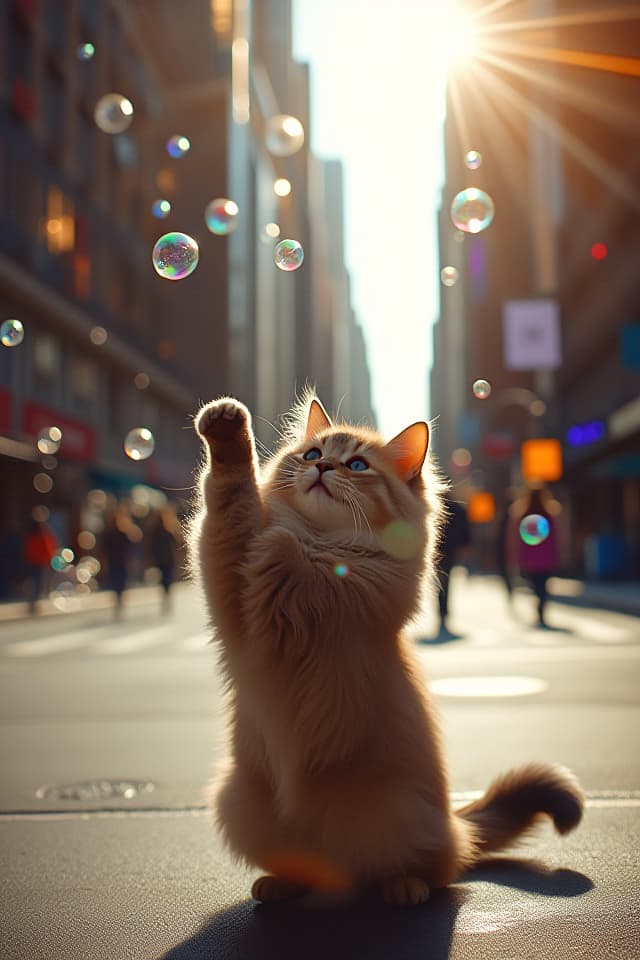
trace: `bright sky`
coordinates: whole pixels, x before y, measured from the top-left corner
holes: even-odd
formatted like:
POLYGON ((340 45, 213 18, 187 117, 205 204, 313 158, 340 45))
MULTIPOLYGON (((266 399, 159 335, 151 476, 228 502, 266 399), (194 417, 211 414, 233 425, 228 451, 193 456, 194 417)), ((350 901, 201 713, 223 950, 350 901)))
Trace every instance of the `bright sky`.
POLYGON ((441 0, 294 0, 294 57, 311 63, 311 145, 316 155, 344 160, 347 266, 352 277, 354 307, 365 332, 373 384, 373 401, 383 435, 391 436, 415 420, 428 416, 428 372, 432 363, 431 328, 438 311, 439 286, 436 223, 443 173, 443 134, 445 69, 441 29, 444 16, 441 0))

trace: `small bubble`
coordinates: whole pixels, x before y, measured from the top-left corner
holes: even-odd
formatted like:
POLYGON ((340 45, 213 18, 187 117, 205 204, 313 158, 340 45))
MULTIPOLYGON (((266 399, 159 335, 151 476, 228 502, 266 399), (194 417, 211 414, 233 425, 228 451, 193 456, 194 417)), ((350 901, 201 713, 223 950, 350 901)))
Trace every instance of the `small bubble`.
POLYGON ((134 383, 137 389, 144 390, 148 388, 150 384, 150 380, 149 375, 143 372, 140 372, 135 375, 134 379, 134 383))
POLYGON ((166 150, 169 156, 175 159, 183 157, 190 149, 191 144, 188 138, 182 135, 174 135, 166 142, 166 150))
POLYGON ((24 328, 22 322, 16 319, 9 319, 0 324, 0 340, 5 347, 14 347, 22 343, 24 336, 24 328))
POLYGON ((380 538, 383 549, 391 556, 397 559, 407 559, 417 556, 421 549, 421 538, 417 530, 408 522, 401 520, 396 520, 385 526, 381 533, 380 538))
POLYGON ((298 241, 290 239, 286 239, 279 242, 276 246, 274 252, 274 262, 279 269, 286 272, 291 272, 296 270, 302 265, 304 258, 304 252, 302 246, 298 241))
POLYGON ((274 181, 273 188, 276 195, 282 198, 290 195, 292 189, 292 185, 289 179, 285 178, 278 178, 274 181))
POLYGON ((454 286, 458 279, 458 270, 453 266, 445 266, 441 271, 441 281, 445 287, 449 287, 454 286))
POLYGON ((346 564, 340 563, 334 566, 334 572, 338 577, 342 578, 348 575, 350 571, 349 572, 349 568, 346 564))
POLYGON ((145 427, 139 427, 131 429, 127 434, 124 443, 124 448, 125 452, 129 458, 135 461, 146 460, 153 454, 155 447, 155 440, 151 431, 145 427))
POLYGON ((459 230, 473 234, 478 233, 487 228, 493 220, 495 209, 493 200, 486 192, 474 187, 470 187, 459 192, 453 199, 450 210, 452 222, 459 230))
POLYGON ((152 257, 153 266, 158 274, 162 277, 174 281, 183 279, 190 275, 198 265, 199 251, 196 241, 186 234, 179 232, 171 232, 160 237, 153 248, 152 257))
POLYGON ((273 239, 277 239, 280 235, 281 230, 279 225, 274 222, 268 222, 264 228, 264 232, 268 238, 273 239))
POLYGON ((218 236, 226 236, 233 232, 238 226, 238 215, 239 209, 237 205, 234 201, 227 198, 216 198, 209 203, 205 209, 204 217, 207 228, 212 233, 218 236))
POLYGON ((270 118, 266 125, 265 138, 265 143, 268 151, 275 156, 284 157, 290 156, 300 150, 304 143, 304 129, 302 123, 295 117, 283 113, 270 118))
POLYGON ((477 170, 481 166, 482 162, 482 156, 477 150, 471 150, 466 153, 464 160, 466 167, 471 170, 477 170))
POLYGON ((93 532, 89 530, 81 530, 77 537, 78 546, 84 550, 90 550, 94 548, 96 543, 96 538, 93 532))
POLYGON ((60 555, 63 560, 67 563, 72 563, 75 558, 74 551, 70 548, 66 547, 60 550, 60 555))
POLYGON ((111 93, 100 98, 96 105, 94 112, 94 119, 98 127, 104 132, 112 135, 124 132, 130 125, 133 119, 133 106, 127 98, 117 93, 111 93))
POLYGON ((549 521, 544 516, 537 514, 532 514, 524 517, 520 523, 519 528, 520 537, 525 544, 532 546, 537 546, 549 537, 550 529, 549 521))
POLYGON ((171 202, 165 199, 158 199, 152 204, 151 211, 153 216, 157 219, 164 219, 171 213, 171 202))
POLYGON ((95 53, 95 48, 93 44, 88 42, 79 45, 76 50, 77 59, 85 62, 91 60, 95 53))
POLYGON ((478 379, 473 384, 472 391, 475 397, 482 400, 487 399, 490 395, 492 391, 491 383, 484 379, 478 379))

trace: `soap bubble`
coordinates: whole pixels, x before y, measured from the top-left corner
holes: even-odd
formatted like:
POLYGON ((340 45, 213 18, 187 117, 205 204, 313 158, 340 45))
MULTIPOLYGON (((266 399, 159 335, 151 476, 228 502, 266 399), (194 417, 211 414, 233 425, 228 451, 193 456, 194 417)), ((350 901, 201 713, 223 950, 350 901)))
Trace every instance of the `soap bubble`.
POLYGON ((39 493, 49 493, 53 487, 53 480, 47 473, 37 473, 33 479, 33 485, 35 490, 39 493))
POLYGON ((39 452, 45 455, 53 455, 58 451, 62 438, 62 431, 56 426, 50 426, 44 428, 39 432, 36 445, 39 452))
POLYGON ((188 138, 182 135, 174 135, 166 142, 166 150, 170 157, 175 158, 180 158, 186 154, 190 149, 191 144, 188 138))
POLYGON ((304 258, 304 252, 302 246, 298 241, 290 239, 286 239, 279 242, 276 246, 274 252, 274 261, 277 267, 286 272, 291 272, 296 270, 302 265, 304 258))
POLYGON ((1 324, 0 329, 0 340, 5 347, 14 347, 18 345, 23 341, 24 335, 24 328, 22 322, 16 319, 8 319, 1 324))
POLYGON ((207 205, 204 216, 206 225, 209 231, 218 236, 224 236, 228 235, 234 231, 238 225, 237 217, 239 210, 237 204, 233 201, 227 198, 216 198, 207 205))
POLYGON ((91 43, 83 43, 78 46, 76 52, 77 58, 82 61, 88 61, 92 59, 95 53, 95 46, 91 43))
POLYGON ((520 537, 525 544, 532 546, 536 546, 542 543, 549 536, 550 530, 549 522, 546 517, 538 514, 531 514, 524 517, 520 523, 519 528, 520 537))
POLYGON ((380 535, 381 546, 391 556, 397 559, 407 559, 417 556, 421 549, 421 538, 417 529, 407 522, 402 520, 396 520, 386 525, 380 535))
POLYGON ((283 157, 291 156, 303 146, 304 140, 304 127, 298 119, 290 115, 281 114, 271 117, 266 126, 265 141, 268 151, 276 156, 283 157))
POLYGON ((153 453, 155 448, 155 440, 151 431, 145 427, 138 427, 130 430, 127 434, 124 443, 124 448, 125 452, 130 459, 137 461, 148 459, 153 453))
POLYGON ((493 220, 495 209, 493 200, 486 192, 474 187, 469 187, 459 192, 453 199, 450 210, 451 218, 454 226, 465 232, 475 234, 487 228, 493 220))
POLYGON ((157 219, 163 219, 167 217, 171 211, 171 202, 165 199, 157 199, 152 205, 152 215, 157 219))
POLYGON ((490 396, 492 389, 491 385, 486 379, 478 379, 473 384, 472 390, 475 397, 482 400, 486 399, 490 396))
POLYGON ((334 572, 338 577, 342 578, 348 575, 350 571, 348 565, 341 563, 339 563, 334 566, 334 572))
POLYGON ((444 286, 449 287, 454 286, 458 279, 458 270, 453 266, 445 266, 441 271, 441 280, 444 286))
POLYGON ((197 243, 189 236, 180 232, 171 232, 160 237, 153 248, 152 261, 156 272, 162 277, 172 280, 180 280, 190 275, 195 269, 199 260, 199 252, 197 243))
POLYGON ((477 170, 481 166, 482 162, 482 156, 477 150, 471 150, 466 153, 464 160, 466 167, 471 170, 477 170))
POLYGON ((108 332, 101 326, 96 326, 91 329, 89 336, 92 343, 97 346, 101 346, 105 344, 108 338, 108 332))
POLYGON ((117 93, 112 93, 99 98, 94 111, 94 118, 97 126, 104 132, 108 134, 118 134, 124 132, 130 125, 133 119, 133 106, 127 98, 117 93))

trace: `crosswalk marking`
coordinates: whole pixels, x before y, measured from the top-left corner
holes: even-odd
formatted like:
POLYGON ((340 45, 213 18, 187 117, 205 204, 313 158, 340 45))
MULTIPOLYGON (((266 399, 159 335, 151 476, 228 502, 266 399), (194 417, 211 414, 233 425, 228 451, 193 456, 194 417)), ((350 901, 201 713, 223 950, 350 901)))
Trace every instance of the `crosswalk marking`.
POLYGON ((5 656, 21 658, 44 656, 54 653, 58 653, 86 646, 87 638, 86 634, 69 634, 67 635, 23 640, 6 645, 2 651, 5 656))
POLYGON ((92 645, 91 652, 97 656, 104 656, 133 653, 172 639, 176 629, 166 626, 156 627, 130 634, 102 639, 92 645))
POLYGON ((209 650, 210 633, 201 631, 180 636, 180 627, 169 624, 127 634, 115 636, 105 636, 105 628, 99 628, 46 638, 26 639, 9 643, 0 648, 0 655, 9 658, 24 659, 50 656, 72 651, 83 651, 92 656, 101 657, 135 654, 140 651, 165 647, 173 652, 197 653, 209 650))

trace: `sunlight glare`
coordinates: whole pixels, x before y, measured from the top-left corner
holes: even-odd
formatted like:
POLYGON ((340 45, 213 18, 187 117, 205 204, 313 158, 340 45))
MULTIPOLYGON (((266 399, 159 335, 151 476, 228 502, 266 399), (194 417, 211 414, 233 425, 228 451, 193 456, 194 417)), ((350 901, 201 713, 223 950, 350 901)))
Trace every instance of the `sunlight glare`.
POLYGON ((438 67, 447 72, 463 64, 475 56, 478 51, 478 40, 472 19, 459 5, 452 3, 443 6, 439 9, 432 36, 431 53, 438 67))

